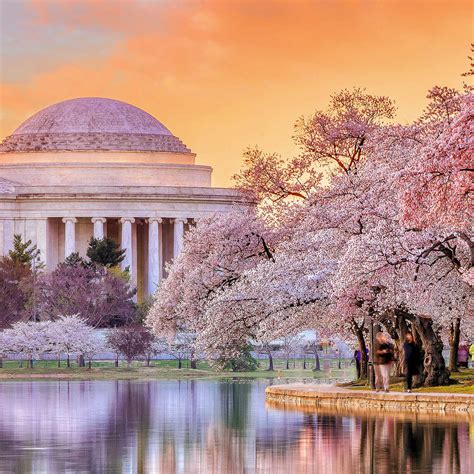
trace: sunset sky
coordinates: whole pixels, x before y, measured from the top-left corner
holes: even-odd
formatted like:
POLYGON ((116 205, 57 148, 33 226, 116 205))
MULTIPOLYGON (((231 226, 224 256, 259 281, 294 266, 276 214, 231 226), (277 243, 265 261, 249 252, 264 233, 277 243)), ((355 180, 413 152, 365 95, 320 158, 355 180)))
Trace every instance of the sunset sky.
POLYGON ((469 46, 472 41, 472 3, 468 1, 375 0, 331 1, 222 0, 218 1, 115 0, 47 1, 0 0, 1 28, 1 52, 0 135, 2 139, 33 113, 50 104, 73 97, 100 96, 123 100, 144 109, 160 120, 198 155, 198 163, 214 166, 214 185, 229 186, 231 174, 239 170, 243 148, 256 145, 266 150, 289 155, 296 152, 291 137, 295 119, 327 105, 329 95, 343 88, 364 87, 371 93, 390 95, 398 105, 398 119, 404 123, 417 116, 424 107, 426 91, 435 84, 461 88, 460 74, 468 69, 469 46))

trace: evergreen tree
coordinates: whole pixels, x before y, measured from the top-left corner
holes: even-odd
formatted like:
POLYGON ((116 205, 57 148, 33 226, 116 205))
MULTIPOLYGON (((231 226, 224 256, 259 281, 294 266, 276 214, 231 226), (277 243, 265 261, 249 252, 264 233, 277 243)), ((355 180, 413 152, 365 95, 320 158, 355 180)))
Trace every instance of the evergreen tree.
POLYGON ((92 237, 90 240, 87 255, 92 262, 108 268, 118 266, 124 259, 126 250, 120 248, 120 246, 113 240, 106 237, 99 239, 92 237))
POLYGON ((9 256, 11 260, 15 263, 20 265, 24 265, 30 267, 33 260, 37 260, 40 254, 40 250, 38 249, 36 245, 33 245, 31 240, 23 242, 21 234, 14 234, 13 243, 13 249, 9 251, 9 256))
POLYGON ((80 265, 81 266, 85 268, 90 267, 90 263, 80 256, 78 252, 73 252, 64 260, 63 264, 67 266, 70 266, 75 267, 80 265))

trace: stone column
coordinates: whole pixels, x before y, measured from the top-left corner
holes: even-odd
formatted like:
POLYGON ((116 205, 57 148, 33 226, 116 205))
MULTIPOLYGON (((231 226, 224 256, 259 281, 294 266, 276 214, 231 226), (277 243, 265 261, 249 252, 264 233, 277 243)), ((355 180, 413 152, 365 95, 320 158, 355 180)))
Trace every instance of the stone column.
POLYGON ((184 224, 186 223, 186 219, 180 218, 176 218, 174 221, 174 235, 173 258, 177 258, 182 250, 184 233, 184 224))
POLYGON ((48 243, 48 221, 47 217, 42 219, 36 219, 36 243, 37 247, 40 252, 40 257, 41 261, 45 264, 48 270, 50 270, 50 265, 48 266, 50 258, 48 252, 49 254, 48 243))
POLYGON ((161 280, 161 249, 162 245, 160 231, 160 225, 163 219, 154 217, 148 219, 149 230, 148 243, 148 294, 153 295, 157 287, 161 280))
POLYGON ((106 218, 99 217, 95 217, 91 219, 91 220, 93 224, 93 234, 94 238, 99 239, 103 239, 104 237, 104 225, 106 222, 106 218))
POLYGON ((76 251, 75 227, 76 222, 77 224, 77 219, 73 217, 67 217, 62 219, 62 221, 65 225, 65 231, 64 235, 65 239, 64 252, 64 258, 66 258, 70 255, 76 251))
POLYGON ((121 264, 122 271, 129 267, 129 271, 133 282, 136 282, 133 273, 133 252, 132 229, 132 225, 135 221, 135 219, 130 217, 126 217, 119 219, 122 226, 121 237, 121 248, 125 250, 125 257, 121 264))
POLYGON ((14 220, 12 219, 7 219, 9 220, 4 220, 4 254, 7 255, 9 254, 9 251, 13 249, 14 229, 14 220))
POLYGON ((2 228, 2 236, 0 239, 0 255, 8 255, 9 251, 11 250, 13 246, 14 224, 14 219, 2 219, 0 224, 2 228))

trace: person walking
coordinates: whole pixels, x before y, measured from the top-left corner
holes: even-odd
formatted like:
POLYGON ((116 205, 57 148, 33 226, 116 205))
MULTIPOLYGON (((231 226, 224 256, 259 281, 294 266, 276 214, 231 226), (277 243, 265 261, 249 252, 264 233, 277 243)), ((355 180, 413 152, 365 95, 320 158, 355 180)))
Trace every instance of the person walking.
POLYGON ((358 381, 361 377, 361 353, 359 349, 356 349, 354 353, 354 358, 356 367, 357 375, 357 376, 358 381))
POLYGON ((389 392, 390 372, 394 359, 394 348, 386 336, 382 332, 378 332, 375 339, 374 348, 374 355, 375 383, 375 387, 377 392, 382 389, 386 392, 389 392))
POLYGON ((405 369, 406 391, 411 394, 413 376, 419 374, 419 368, 421 361, 421 357, 420 352, 418 346, 415 344, 412 332, 408 332, 405 337, 405 341, 403 346, 404 360, 405 369))
POLYGON ((472 343, 469 348, 469 353, 471 357, 471 368, 474 368, 474 343, 472 343))
POLYGON ((457 366, 466 368, 468 367, 469 351, 468 345, 467 342, 463 341, 459 346, 458 351, 458 361, 457 366))

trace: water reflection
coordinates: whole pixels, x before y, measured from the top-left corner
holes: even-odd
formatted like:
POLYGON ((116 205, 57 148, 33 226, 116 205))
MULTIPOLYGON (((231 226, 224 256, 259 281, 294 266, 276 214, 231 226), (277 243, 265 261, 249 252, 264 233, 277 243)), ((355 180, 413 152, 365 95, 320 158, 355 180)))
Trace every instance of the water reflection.
POLYGON ((474 472, 474 424, 465 421, 394 416, 377 417, 325 411, 286 411, 264 403, 265 381, 192 381, 116 382, 8 382, 0 385, 0 472, 62 472, 213 473, 289 472, 304 473, 428 472, 461 473, 474 472))

